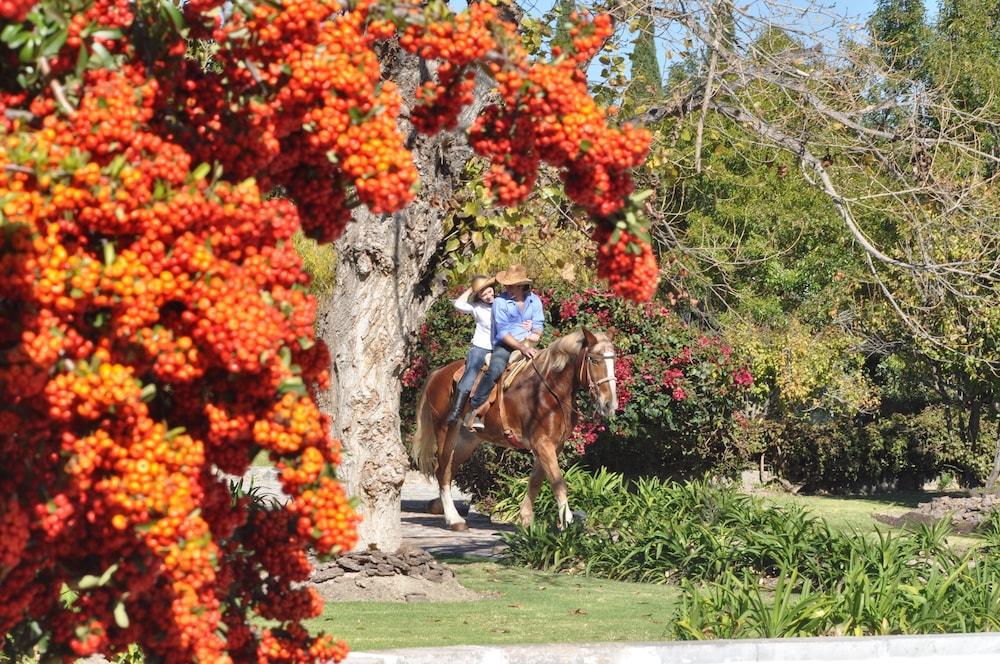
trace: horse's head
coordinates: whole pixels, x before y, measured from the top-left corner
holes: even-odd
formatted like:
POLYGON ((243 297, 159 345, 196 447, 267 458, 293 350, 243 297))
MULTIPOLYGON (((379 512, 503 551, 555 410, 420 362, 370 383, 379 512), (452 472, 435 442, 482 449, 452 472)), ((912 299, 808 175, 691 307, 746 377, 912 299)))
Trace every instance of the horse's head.
POLYGON ((585 341, 582 349, 585 355, 581 368, 582 381, 586 386, 592 397, 598 412, 602 417, 610 417, 617 411, 618 405, 615 372, 615 349, 610 339, 604 333, 593 333, 586 328, 582 328, 585 341))

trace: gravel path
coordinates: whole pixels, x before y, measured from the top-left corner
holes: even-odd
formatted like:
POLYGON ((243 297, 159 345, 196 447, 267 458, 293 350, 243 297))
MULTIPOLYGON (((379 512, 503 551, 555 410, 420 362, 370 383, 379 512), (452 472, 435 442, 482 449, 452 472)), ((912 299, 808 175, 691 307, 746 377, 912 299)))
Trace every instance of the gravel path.
MULTIPOLYGON (((500 532, 513 530, 513 526, 492 523, 489 517, 472 509, 466 517, 470 529, 463 532, 453 532, 446 527, 442 516, 424 513, 427 502, 437 497, 437 484, 414 471, 409 471, 406 476, 402 489, 402 534, 404 547, 416 547, 429 552, 437 558, 463 556, 473 556, 497 559, 503 546, 500 532)), ((275 468, 254 465, 244 476, 244 482, 258 488, 263 495, 283 499, 275 468)), ((460 510, 468 506, 469 496, 453 487, 453 495, 460 510)))

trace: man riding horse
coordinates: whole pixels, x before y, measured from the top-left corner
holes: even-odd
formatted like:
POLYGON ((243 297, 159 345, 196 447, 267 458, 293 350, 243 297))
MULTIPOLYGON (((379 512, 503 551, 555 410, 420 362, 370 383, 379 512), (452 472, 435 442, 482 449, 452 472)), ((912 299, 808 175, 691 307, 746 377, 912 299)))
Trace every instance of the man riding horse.
POLYGON ((480 429, 484 427, 482 417, 491 391, 507 366, 512 352, 516 350, 531 360, 537 352, 532 346, 541 338, 544 322, 544 314, 540 298, 530 291, 531 281, 522 265, 515 265, 496 275, 496 280, 505 290, 494 299, 492 306, 493 346, 488 372, 482 376, 470 402, 471 429, 480 429))

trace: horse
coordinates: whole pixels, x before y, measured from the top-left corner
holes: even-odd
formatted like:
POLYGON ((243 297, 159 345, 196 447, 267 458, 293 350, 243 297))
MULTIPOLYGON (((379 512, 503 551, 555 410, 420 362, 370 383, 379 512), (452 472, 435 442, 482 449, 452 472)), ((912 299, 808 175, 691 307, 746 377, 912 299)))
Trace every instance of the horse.
POLYGON ((568 505, 566 485, 558 464, 558 456, 577 422, 579 412, 574 405, 576 392, 587 389, 600 416, 609 418, 617 409, 617 392, 614 369, 615 349, 608 336, 583 328, 558 339, 535 355, 503 392, 504 413, 501 417, 500 399, 495 400, 483 418, 485 428, 472 433, 458 421, 450 426, 446 420, 454 388, 454 376, 465 360, 458 360, 432 372, 419 396, 416 429, 410 452, 420 471, 427 476, 435 475, 439 486, 441 507, 447 527, 457 531, 467 530, 467 523, 457 512, 451 494, 451 483, 455 472, 483 442, 530 451, 535 459, 527 491, 518 511, 523 525, 531 525, 534 515, 534 503, 544 478, 548 478, 558 505, 558 524, 561 529, 574 519, 568 505))

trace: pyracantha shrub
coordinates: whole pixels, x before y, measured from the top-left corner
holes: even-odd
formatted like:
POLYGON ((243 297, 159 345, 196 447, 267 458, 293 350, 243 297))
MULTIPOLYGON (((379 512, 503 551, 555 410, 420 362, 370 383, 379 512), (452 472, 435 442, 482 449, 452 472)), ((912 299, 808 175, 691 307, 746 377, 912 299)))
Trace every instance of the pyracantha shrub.
POLYGON ((513 28, 482 3, 457 16, 443 5, 299 0, 277 2, 53 0, 40 4, 0 0, 0 317, 0 629, 57 658, 118 653, 137 642, 149 657, 168 662, 342 660, 346 646, 306 631, 300 622, 322 610, 318 595, 298 584, 309 576, 308 549, 322 556, 353 546, 357 519, 333 473, 341 452, 313 398, 329 381, 327 350, 314 339, 315 302, 291 239, 298 230, 326 242, 340 235, 355 204, 379 213, 398 211, 413 199, 418 175, 397 124, 403 105, 400 93, 381 73, 375 45, 389 40, 438 64, 435 82, 422 90, 409 117, 420 131, 448 129, 471 94, 471 71, 489 71, 498 85, 499 99, 471 129, 472 144, 491 162, 490 185, 501 204, 522 201, 543 162, 560 169, 572 198, 607 226, 631 209, 629 169, 641 162, 650 138, 644 130, 613 126, 587 94, 581 65, 594 53, 611 27, 606 18, 575 17, 573 48, 548 63, 528 61, 513 28), (247 497, 232 497, 222 473, 241 474, 261 449, 270 453, 290 502, 274 509, 250 509, 247 497))

